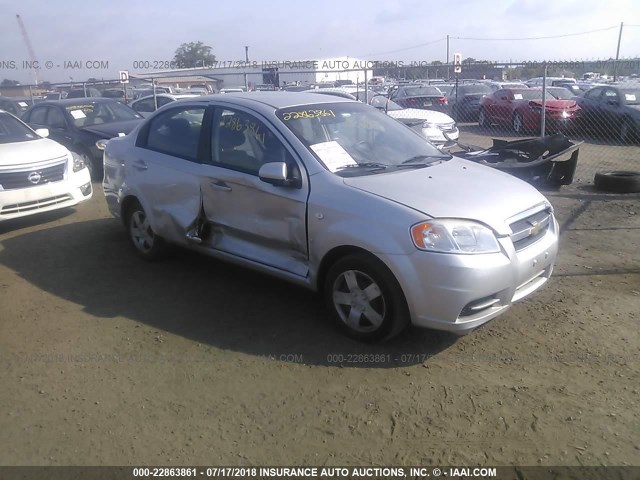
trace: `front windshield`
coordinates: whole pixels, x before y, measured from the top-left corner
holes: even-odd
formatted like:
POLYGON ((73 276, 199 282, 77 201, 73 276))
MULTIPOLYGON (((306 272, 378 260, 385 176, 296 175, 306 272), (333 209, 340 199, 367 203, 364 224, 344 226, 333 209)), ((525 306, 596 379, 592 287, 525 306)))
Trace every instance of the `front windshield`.
POLYGON ((548 87, 546 91, 551 94, 551 95, 557 99, 562 100, 569 100, 573 98, 573 93, 566 88, 563 87, 551 88, 548 87))
POLYGON ((350 176, 380 173, 406 167, 424 167, 431 163, 450 159, 451 155, 443 153, 422 137, 396 120, 370 106, 356 102, 343 102, 339 103, 324 103, 284 108, 276 112, 281 121, 320 159, 327 169, 339 175, 350 176))
POLYGON ((139 114, 129 107, 117 102, 85 102, 80 104, 66 106, 66 109, 71 116, 75 126, 80 128, 90 126, 137 119, 143 118, 139 114))
MULTIPOLYGON (((515 100, 542 100, 543 96, 542 93, 542 89, 536 89, 526 88, 528 89, 517 90, 513 90, 512 93, 515 100)), ((547 89, 545 99, 548 100, 554 100, 556 99, 547 89)))
POLYGON ((38 135, 32 130, 14 117, 7 113, 0 113, 0 144, 20 142, 38 139, 38 135))

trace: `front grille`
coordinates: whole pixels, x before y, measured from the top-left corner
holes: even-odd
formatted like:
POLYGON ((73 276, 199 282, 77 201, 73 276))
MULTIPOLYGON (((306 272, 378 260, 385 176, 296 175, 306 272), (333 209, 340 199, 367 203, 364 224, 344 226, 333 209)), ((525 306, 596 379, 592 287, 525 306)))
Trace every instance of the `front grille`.
POLYGON ((551 225, 552 219, 552 215, 550 209, 545 209, 527 217, 509 224, 512 232, 510 237, 517 252, 531 245, 543 237, 551 225))
POLYGON ((63 203, 73 199, 73 197, 69 194, 63 194, 65 195, 60 195, 43 199, 32 201, 15 204, 5 205, 0 212, 0 215, 9 215, 11 214, 28 212, 48 207, 54 205, 63 203))
POLYGON ((0 172, 0 190, 8 190, 25 188, 38 186, 64 180, 66 161, 45 167, 35 167, 31 169, 18 171, 0 172))

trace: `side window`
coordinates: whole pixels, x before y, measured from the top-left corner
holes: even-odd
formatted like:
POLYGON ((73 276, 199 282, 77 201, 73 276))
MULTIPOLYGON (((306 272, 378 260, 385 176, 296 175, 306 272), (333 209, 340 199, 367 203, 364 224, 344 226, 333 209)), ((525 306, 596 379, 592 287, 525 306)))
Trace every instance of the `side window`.
POLYGON ((40 107, 32 110, 28 119, 26 120, 28 123, 40 125, 46 125, 46 121, 47 107, 40 107))
POLYGON ((246 113, 228 109, 224 109, 217 112, 214 122, 212 145, 212 160, 215 164, 254 175, 258 174, 260 168, 263 164, 273 162, 286 162, 291 169, 297 166, 285 147, 270 129, 265 126, 263 122, 246 113))
POLYGON ((66 128, 64 116, 60 109, 53 107, 49 107, 49 108, 46 126, 47 125, 52 128, 59 129, 64 129, 66 128))
POLYGON ((149 126, 146 148, 170 155, 197 161, 200 135, 202 127, 205 108, 201 107, 183 106, 185 107, 172 109, 153 119, 149 126))
POLYGON ((136 102, 134 106, 133 105, 134 110, 138 111, 139 112, 153 112, 154 110, 153 98, 148 98, 150 99, 146 99, 136 102))
POLYGON ((10 102, 5 100, 0 100, 0 109, 4 110, 14 115, 19 116, 17 110, 14 105, 10 102))
POLYGON ((167 97, 157 97, 157 102, 158 108, 172 102, 173 101, 171 98, 167 97))

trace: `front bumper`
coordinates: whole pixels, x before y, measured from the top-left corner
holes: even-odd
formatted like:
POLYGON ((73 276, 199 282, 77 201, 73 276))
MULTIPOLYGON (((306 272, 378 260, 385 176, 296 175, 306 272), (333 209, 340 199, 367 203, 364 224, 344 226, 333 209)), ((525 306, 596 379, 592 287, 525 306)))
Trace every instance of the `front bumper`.
POLYGON ((545 235, 533 244, 517 252, 509 238, 498 238, 502 248, 501 253, 474 255, 446 254, 417 251, 409 255, 392 255, 382 258, 390 267, 401 285, 410 311, 412 323, 417 326, 465 334, 496 317, 508 309, 514 302, 526 297, 542 286, 551 275, 557 254, 558 236, 558 226, 555 218, 545 235))
POLYGON ((459 137, 459 131, 457 127, 451 130, 443 130, 437 127, 432 127, 430 128, 421 128, 423 136, 432 143, 436 145, 443 145, 448 142, 453 141, 457 141, 459 137))
POLYGON ((26 188, 0 191, 0 222, 12 219, 73 206, 90 199, 93 193, 90 176, 88 169, 84 168, 78 172, 66 174, 64 179, 60 181, 26 188))

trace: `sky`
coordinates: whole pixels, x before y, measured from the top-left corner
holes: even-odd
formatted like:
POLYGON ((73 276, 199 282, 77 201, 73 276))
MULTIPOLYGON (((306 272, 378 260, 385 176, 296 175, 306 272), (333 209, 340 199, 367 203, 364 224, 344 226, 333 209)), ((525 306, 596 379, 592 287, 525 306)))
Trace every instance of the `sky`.
POLYGON ((409 0, 389 2, 323 0, 319 2, 304 0, 247 0, 232 2, 193 0, 182 3, 174 0, 89 2, 74 0, 60 2, 0 0, 0 79, 6 78, 32 84, 33 72, 22 62, 31 60, 15 14, 21 16, 40 67, 40 81, 60 82, 85 80, 90 77, 109 79, 117 78, 119 70, 142 71, 133 67, 139 60, 160 66, 165 61, 171 61, 177 48, 184 43, 200 41, 210 46, 219 61, 244 60, 247 45, 251 61, 286 61, 317 60, 346 56, 359 59, 411 62, 446 61, 446 36, 450 36, 450 58, 454 52, 480 60, 503 61, 578 60, 615 58, 621 21, 624 25, 619 58, 640 57, 640 0, 453 0, 449 1, 409 0), (567 35, 562 38, 522 39, 567 35))

